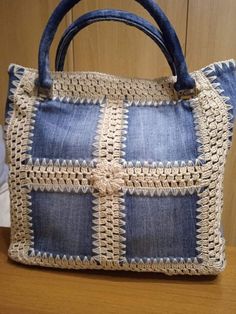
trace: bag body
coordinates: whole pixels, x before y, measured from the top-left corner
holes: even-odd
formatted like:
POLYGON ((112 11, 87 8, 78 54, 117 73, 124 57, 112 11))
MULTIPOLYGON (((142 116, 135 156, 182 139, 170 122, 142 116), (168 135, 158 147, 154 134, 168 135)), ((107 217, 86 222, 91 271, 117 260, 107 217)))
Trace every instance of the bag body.
MULTIPOLYGON (((161 272, 170 275, 179 274, 206 275, 220 273, 225 268, 224 239, 221 226, 221 216, 223 205, 223 182, 225 162, 231 143, 236 104, 236 65, 234 60, 215 63, 189 75, 179 54, 177 59, 181 65, 175 64, 177 75, 155 80, 131 79, 93 72, 50 72, 46 69, 47 63, 45 53, 40 55, 39 71, 15 65, 9 67, 10 80, 6 124, 6 137, 10 168, 11 222, 11 242, 8 255, 14 260, 25 264, 72 269, 95 269, 161 272)), ((66 1, 62 0, 50 21, 50 25, 58 25, 62 15, 78 1, 66 1)), ((41 52, 49 50, 51 39, 46 31, 40 45, 41 52)), ((158 12, 155 1, 145 1, 146 9, 150 9, 146 3, 153 4, 158 12)), ((171 60, 172 54, 170 48, 165 49, 171 60)), ((167 39, 163 36, 163 42, 167 48, 167 39)))

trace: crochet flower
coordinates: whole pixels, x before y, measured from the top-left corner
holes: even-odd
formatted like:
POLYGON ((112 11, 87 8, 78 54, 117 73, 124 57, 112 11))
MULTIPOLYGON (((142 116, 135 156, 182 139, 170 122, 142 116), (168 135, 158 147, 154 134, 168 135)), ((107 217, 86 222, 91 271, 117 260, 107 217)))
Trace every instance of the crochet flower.
POLYGON ((96 168, 93 171, 91 179, 92 181, 93 187, 98 190, 101 194, 109 194, 109 195, 119 191, 124 183, 124 179, 126 175, 126 174, 123 169, 122 165, 121 165, 115 161, 107 162, 109 161, 101 161, 101 162, 97 164, 96 168))

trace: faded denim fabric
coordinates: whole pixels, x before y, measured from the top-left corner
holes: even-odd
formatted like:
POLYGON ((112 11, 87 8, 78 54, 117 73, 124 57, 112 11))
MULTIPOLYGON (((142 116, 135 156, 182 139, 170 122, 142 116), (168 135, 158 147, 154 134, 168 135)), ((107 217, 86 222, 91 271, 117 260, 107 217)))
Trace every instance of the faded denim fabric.
POLYGON ((188 102, 183 102, 176 105, 172 104, 168 105, 150 106, 134 106, 129 107, 128 129, 125 153, 126 153, 125 158, 128 161, 168 161, 195 160, 198 156, 198 142, 197 144, 193 118, 193 114, 188 102))
POLYGON ((125 199, 126 225, 126 258, 145 257, 196 257, 196 207, 198 198, 196 193, 192 195, 176 196, 165 196, 157 197, 130 195, 126 195, 125 199))
POLYGON ((92 156, 94 139, 96 134, 98 120, 99 118, 100 106, 92 104, 86 103, 81 104, 65 103, 58 101, 46 101, 37 106, 37 110, 33 140, 32 149, 31 153, 33 158, 64 159, 86 160, 90 160, 94 157, 92 156))
MULTIPOLYGON (((126 215, 127 258, 140 257, 192 257, 196 255, 195 249, 196 245, 196 195, 188 195, 182 196, 167 196, 157 197, 130 195, 125 196, 126 215)), ((128 131, 126 145, 126 159, 143 161, 147 160, 154 161, 193 160, 197 158, 197 145, 192 113, 192 110, 187 102, 182 102, 177 105, 170 104, 154 107, 130 106, 128 116, 128 131)), ((35 242, 34 249, 55 254, 78 255, 91 255, 92 217, 92 207, 91 196, 81 194, 32 192, 32 206, 34 226, 35 242)), ((56 101, 48 101, 39 105, 36 116, 32 152, 33 158, 68 159, 80 159, 91 160, 94 140, 99 116, 99 106, 91 104, 73 104, 56 101)))
POLYGON ((221 89, 225 90, 224 91, 224 95, 230 98, 230 103, 232 104, 233 108, 232 112, 233 116, 234 121, 235 120, 236 114, 236 66, 231 62, 229 66, 226 66, 224 63, 221 68, 219 65, 215 65, 215 74, 217 78, 216 81, 217 82, 221 84, 221 89))
POLYGON ((35 191, 31 191, 32 211, 32 217, 34 241, 34 249, 43 252, 65 255, 69 255, 92 256, 92 195, 88 193, 84 194, 80 193, 43 192, 35 191))
MULTIPOLYGON (((8 179, 8 173, 9 171, 8 166, 6 163, 6 144, 4 138, 4 130, 1 125, 0 128, 0 187, 9 180, 8 179)), ((12 106, 12 102, 9 98, 12 93, 11 90, 15 88, 13 81, 16 80, 16 76, 15 76, 13 67, 9 67, 9 74, 8 95, 6 102, 5 115, 5 119, 8 119, 9 113, 13 110, 12 106)), ((23 67, 19 72, 23 75, 24 71, 23 67)))
MULTIPOLYGON (((14 72, 14 65, 11 65, 9 68, 8 72, 9 76, 8 92, 7 96, 8 95, 6 102, 5 114, 5 118, 6 120, 9 116, 9 115, 13 109, 12 106, 12 102, 10 99, 11 94, 12 96, 12 91, 14 91, 15 90, 14 81, 19 81, 19 78, 17 78, 14 72)), ((18 71, 18 77, 23 76, 25 69, 23 68, 19 68, 18 71)))

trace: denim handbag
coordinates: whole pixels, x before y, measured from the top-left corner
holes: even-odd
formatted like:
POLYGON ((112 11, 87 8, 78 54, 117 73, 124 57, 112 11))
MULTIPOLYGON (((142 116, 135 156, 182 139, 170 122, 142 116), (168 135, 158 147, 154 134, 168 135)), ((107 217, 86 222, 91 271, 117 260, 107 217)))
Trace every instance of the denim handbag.
POLYGON ((11 220, 11 242, 8 255, 14 260, 26 264, 71 269, 94 269, 160 272, 170 275, 181 274, 199 275, 216 274, 225 268, 224 240, 221 224, 221 216, 223 205, 223 180, 226 157, 232 142, 233 123, 236 110, 236 65, 234 60, 215 63, 189 75, 180 44, 173 28, 165 15, 154 0, 137 0, 151 15, 159 26, 160 31, 143 19, 125 11, 103 10, 91 12, 78 19, 67 29, 59 45, 56 63, 57 72, 49 72, 49 50, 60 21, 79 0, 62 0, 50 18, 42 37, 40 45, 38 71, 12 64, 9 68, 10 79, 6 115, 6 136, 10 170, 11 220), (123 78, 95 72, 62 72, 67 48, 74 35, 88 25, 101 20, 114 20, 138 27, 158 44, 170 65, 173 76, 152 80, 123 78))

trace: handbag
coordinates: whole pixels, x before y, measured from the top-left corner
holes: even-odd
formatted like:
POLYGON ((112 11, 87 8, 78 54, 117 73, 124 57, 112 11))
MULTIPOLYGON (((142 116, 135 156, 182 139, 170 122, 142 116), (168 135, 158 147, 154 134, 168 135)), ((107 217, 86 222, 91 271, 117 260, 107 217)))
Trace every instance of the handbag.
POLYGON ((56 60, 56 73, 49 70, 49 50, 58 26, 65 15, 80 0, 62 0, 51 16, 40 41, 38 71, 13 64, 9 68, 9 92, 6 111, 6 138, 10 172, 9 182, 11 201, 11 241, 8 253, 11 259, 24 264, 69 269, 96 269, 147 272, 159 272, 171 275, 183 274, 194 275, 216 275, 225 268, 224 240, 221 222, 223 203, 223 182, 226 157, 232 142, 233 126, 236 109, 236 65, 234 60, 214 63, 198 71, 189 74, 179 41, 174 29, 163 12, 154 0, 137 0, 153 17, 160 30, 138 16, 124 11, 104 10, 90 12, 76 20, 65 32, 59 44, 56 60), (137 27, 153 39, 164 53, 172 71, 172 76, 153 80, 124 78, 95 72, 64 72, 63 68, 66 52, 71 40, 83 28, 96 21, 115 20, 137 27))

